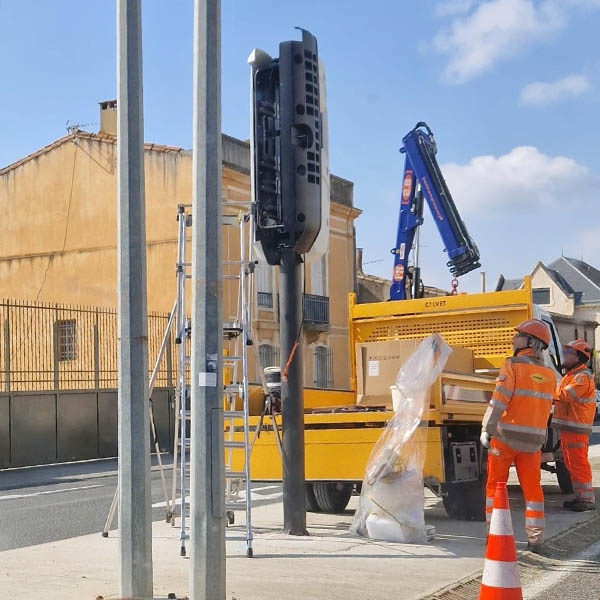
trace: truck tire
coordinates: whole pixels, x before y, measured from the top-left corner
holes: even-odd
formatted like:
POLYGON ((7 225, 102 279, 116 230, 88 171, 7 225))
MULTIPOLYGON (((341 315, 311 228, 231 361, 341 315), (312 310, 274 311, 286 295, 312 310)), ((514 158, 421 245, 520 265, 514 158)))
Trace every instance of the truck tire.
POLYGON ((452 483, 445 484, 442 498, 444 507, 449 517, 460 520, 485 521, 485 478, 481 478, 476 481, 452 483))
POLYGON ((314 488, 312 483, 306 483, 305 486, 306 510, 309 512, 321 512, 321 509, 315 497, 314 488))
POLYGON ((343 513, 348 504, 352 494, 353 484, 349 483, 335 482, 314 482, 313 487, 315 498, 318 505, 322 512, 338 514, 343 513))
POLYGON ((572 493, 573 491, 572 483, 570 474, 565 464, 562 460, 556 460, 555 464, 556 466, 556 472, 558 483, 560 488, 563 493, 568 494, 572 493))

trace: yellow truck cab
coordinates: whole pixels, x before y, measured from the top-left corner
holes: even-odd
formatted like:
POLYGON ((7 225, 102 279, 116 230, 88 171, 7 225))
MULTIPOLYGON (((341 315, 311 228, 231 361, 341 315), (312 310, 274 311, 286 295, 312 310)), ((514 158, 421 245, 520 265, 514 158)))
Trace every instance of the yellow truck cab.
MULTIPOLYGON (((447 512, 452 518, 484 520, 486 455, 479 442, 481 421, 495 385, 495 376, 505 358, 512 354, 511 342, 516 324, 534 317, 543 318, 552 329, 553 345, 548 361, 560 366, 560 343, 549 315, 541 313, 533 303, 529 278, 525 278, 522 289, 509 291, 363 304, 356 304, 354 294, 349 297, 350 348, 369 342, 387 342, 395 340, 420 340, 435 332, 440 333, 448 344, 471 350, 473 358, 473 373, 444 372, 432 387, 429 408, 416 434, 426 449, 424 472, 425 485, 442 499, 447 512)), ((356 352, 351 350, 351 391, 305 389, 304 393, 307 505, 309 510, 335 512, 344 510, 356 485, 361 483, 370 452, 393 413, 390 405, 380 406, 357 406, 357 375, 356 352)), ((251 478, 256 481, 280 481, 282 476, 281 461, 272 421, 266 418, 252 450, 250 466, 251 478)), ((256 387, 251 394, 251 428, 256 428, 264 402, 262 390, 256 387)), ((552 439, 543 459, 550 462, 555 443, 552 439)), ((273 416, 277 424, 281 425, 280 416, 273 416)))

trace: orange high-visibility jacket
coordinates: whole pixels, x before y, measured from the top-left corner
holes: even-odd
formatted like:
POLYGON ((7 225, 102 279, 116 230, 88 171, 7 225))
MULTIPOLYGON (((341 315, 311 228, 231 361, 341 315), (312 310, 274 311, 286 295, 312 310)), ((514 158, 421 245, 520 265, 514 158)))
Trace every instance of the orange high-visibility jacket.
POLYGON ((518 356, 506 359, 501 368, 493 395, 483 420, 482 429, 517 451, 528 452, 537 452, 545 442, 548 419, 551 411, 552 401, 556 386, 556 375, 552 369, 545 366, 532 350, 527 349, 520 352, 518 356))
POLYGON ((555 429, 586 434, 591 434, 595 412, 595 388, 592 374, 584 365, 580 366, 570 371, 563 377, 555 394, 555 406, 552 424, 555 429))

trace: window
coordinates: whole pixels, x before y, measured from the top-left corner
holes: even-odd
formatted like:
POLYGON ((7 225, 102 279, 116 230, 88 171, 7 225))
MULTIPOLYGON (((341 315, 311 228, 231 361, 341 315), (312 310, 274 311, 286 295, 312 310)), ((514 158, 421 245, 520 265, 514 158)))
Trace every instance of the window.
POLYGON ((318 388, 333 388, 333 370, 332 349, 324 346, 317 346, 314 351, 313 370, 313 378, 314 386, 318 388))
POLYGON ((550 304, 550 288, 534 288, 532 292, 532 296, 534 304, 542 305, 546 305, 550 304))
POLYGON ((579 339, 578 327, 577 329, 577 326, 574 330, 574 340, 579 339))
POLYGON ((324 296, 328 296, 328 271, 327 267, 328 255, 326 252, 323 256, 311 264, 311 292, 313 295, 324 296))
POLYGON ((272 267, 266 263, 260 262, 256 265, 255 275, 256 273, 257 301, 257 306, 264 308, 273 308, 273 292, 272 267))
POLYGON ((76 321, 77 320, 72 319, 70 320, 61 320, 57 322, 57 342, 59 361, 68 361, 77 359, 76 321))
POLYGON ((588 334, 587 330, 584 330, 584 338, 585 342, 588 342, 588 334))
POLYGON ((273 366, 280 366, 280 361, 279 352, 277 348, 269 344, 260 344, 259 347, 259 360, 260 364, 256 367, 262 369, 273 366))

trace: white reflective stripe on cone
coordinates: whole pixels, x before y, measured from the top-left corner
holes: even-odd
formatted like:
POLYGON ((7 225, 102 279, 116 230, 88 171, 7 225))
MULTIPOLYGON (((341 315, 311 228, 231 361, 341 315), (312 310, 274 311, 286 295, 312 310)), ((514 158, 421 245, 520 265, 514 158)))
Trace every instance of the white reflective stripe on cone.
POLYGON ((513 535, 513 531, 510 510, 508 509, 500 509, 494 508, 492 515, 490 529, 490 535, 501 535, 505 536, 509 535, 513 535))
POLYGON ((502 588, 520 588, 520 579, 518 563, 514 562, 497 561, 489 559, 485 559, 484 569, 481 583, 489 587, 502 588))

